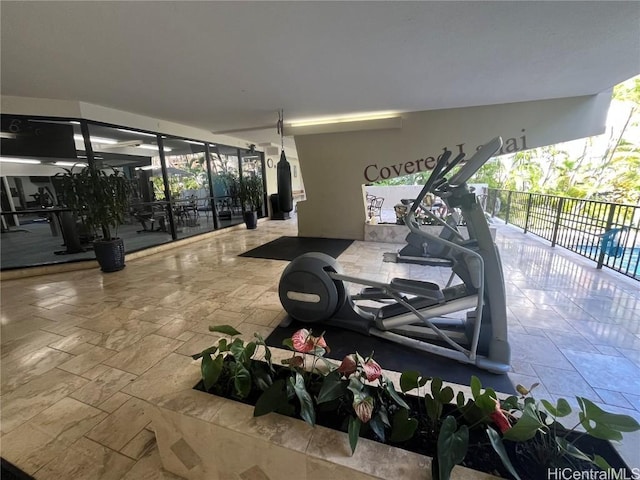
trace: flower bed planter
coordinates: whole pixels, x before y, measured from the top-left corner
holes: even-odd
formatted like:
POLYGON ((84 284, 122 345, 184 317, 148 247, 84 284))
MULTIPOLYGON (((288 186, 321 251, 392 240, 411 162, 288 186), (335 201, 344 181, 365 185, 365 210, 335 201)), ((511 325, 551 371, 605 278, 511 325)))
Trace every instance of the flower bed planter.
MULTIPOLYGON (((594 438, 595 447, 575 441, 557 420, 572 413, 569 404, 562 398, 554 405, 544 400, 538 405, 523 386, 517 386, 521 397, 512 396, 499 401, 492 389, 482 390, 479 380, 473 376, 469 388, 444 384, 440 379, 420 377, 419 371, 385 375, 371 356, 364 358, 357 354, 347 355, 339 366, 328 363, 321 369, 316 364, 328 347, 322 337, 314 337, 308 330, 299 330, 285 343, 297 352, 308 353, 313 363, 307 364, 304 356, 277 349, 269 350, 258 334, 254 342, 224 339, 192 357, 201 360, 201 390, 184 391, 155 401, 148 409, 156 434, 163 464, 167 470, 187 478, 327 478, 331 477, 427 479, 439 474, 439 478, 496 478, 489 474, 461 467, 459 463, 509 478, 510 471, 517 478, 534 480, 547 474, 543 464, 597 473, 597 465, 621 469, 627 467, 606 442, 594 438), (400 397, 398 387, 405 391, 417 389, 419 397, 400 397), (240 398, 241 402, 213 394, 240 398), (552 459, 543 463, 541 453, 552 459), (254 360, 254 353, 267 362, 254 360), (290 416, 303 417, 304 422, 290 416)), ((631 417, 606 413, 586 399, 577 396, 582 426, 600 438, 622 438, 620 432, 631 432, 640 428, 631 417)), ((223 334, 239 335, 231 326, 210 327, 223 334)), ((587 434, 579 434, 581 441, 589 440, 587 434)))
MULTIPOLYGON (((483 431, 475 431, 470 438, 468 451, 465 460, 465 465, 480 472, 490 471, 499 475, 499 478, 513 478, 501 463, 497 454, 487 443, 487 439, 483 431)), ((513 463, 522 480, 536 480, 547 477, 547 469, 531 458, 543 435, 538 435, 537 440, 526 443, 506 443, 506 448, 513 463)), ((570 431, 567 435, 571 441, 576 440, 576 446, 589 455, 597 454, 605 458, 611 467, 617 470, 625 469, 631 471, 612 446, 610 442, 570 431)), ((373 432, 369 430, 362 436, 391 449, 422 455, 436 451, 437 435, 425 433, 413 437, 407 441, 395 445, 390 442, 386 444, 377 441, 373 432)), ((317 411, 316 428, 322 428, 341 433, 346 437, 348 416, 347 412, 337 412, 333 410, 317 411)), ((421 398, 408 394, 405 399, 411 408, 411 416, 420 419, 421 426, 419 430, 428 430, 429 421, 423 410, 421 398)), ((239 402, 253 408, 260 392, 253 392, 245 401, 239 402)), ((573 466, 576 470, 587 471, 595 467, 586 462, 576 462, 573 466)), ((202 380, 195 385, 195 390, 212 395, 217 399, 223 398, 206 391, 202 380)), ((284 373, 287 368, 275 366, 276 370, 284 373)), ((445 415, 453 411, 452 404, 449 409, 445 406, 445 415)), ((351 456, 351 452, 347 449, 344 454, 351 456)), ((314 390, 314 397, 319 393, 314 390)), ((294 415, 299 418, 299 411, 294 415)), ((416 478, 427 478, 422 475, 416 478)), ((418 465, 425 463, 419 461, 418 465)))
MULTIPOLYGON (((185 390, 168 398, 156 405, 148 404, 147 413, 152 421, 163 466, 167 471, 191 480, 229 478, 276 480, 290 478, 298 480, 355 479, 385 479, 422 480, 430 478, 430 458, 425 456, 365 439, 360 440, 356 451, 352 456, 347 434, 319 426, 311 427, 302 421, 274 413, 254 418, 252 406, 195 390, 185 390)), ((451 478, 460 480, 473 479, 489 480, 497 477, 462 467, 455 466, 451 478)), ((198 371, 194 369, 194 384, 199 380, 198 371)))

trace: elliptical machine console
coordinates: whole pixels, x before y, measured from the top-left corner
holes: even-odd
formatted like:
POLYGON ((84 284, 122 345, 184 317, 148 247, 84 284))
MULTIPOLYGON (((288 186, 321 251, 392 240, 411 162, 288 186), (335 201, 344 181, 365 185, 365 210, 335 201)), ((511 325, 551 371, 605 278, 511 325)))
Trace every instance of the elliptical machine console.
POLYGON ((428 180, 406 216, 405 223, 410 229, 410 237, 436 247, 432 251, 439 254, 429 256, 421 264, 450 267, 461 283, 443 288, 432 282, 397 277, 386 283, 346 275, 336 259, 326 254, 315 252, 299 256, 288 265, 280 279, 279 294, 282 305, 291 318, 302 322, 326 324, 384 338, 402 345, 436 354, 465 363, 470 363, 494 373, 505 373, 510 370, 510 347, 508 342, 504 279, 498 250, 492 238, 485 215, 474 194, 469 191, 466 182, 503 144, 498 136, 483 146, 448 180, 444 177, 462 162, 464 154, 450 160, 451 152, 445 149, 428 180), (469 235, 466 239, 450 225, 442 222, 443 229, 455 230, 456 234, 434 235, 420 229, 415 215, 428 192, 440 196, 450 208, 459 208, 466 222, 469 235), (349 295, 345 282, 366 286, 359 294, 349 295), (444 316, 466 311, 466 318, 448 318, 444 316))

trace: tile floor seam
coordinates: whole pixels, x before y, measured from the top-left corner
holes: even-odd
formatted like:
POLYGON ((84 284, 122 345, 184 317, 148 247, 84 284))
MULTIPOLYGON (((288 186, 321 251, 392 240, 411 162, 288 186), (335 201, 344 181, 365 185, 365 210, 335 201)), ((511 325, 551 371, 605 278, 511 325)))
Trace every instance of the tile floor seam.
MULTIPOLYGON (((113 414, 109 415, 88 432, 82 436, 109 449, 118 453, 122 453, 120 452, 121 451, 107 445, 100 440, 89 436, 93 430, 99 426, 103 423, 109 420, 109 417, 113 414)), ((135 433, 131 439, 125 442, 121 449, 125 446, 142 431, 146 429, 147 425, 151 423, 149 420, 145 426, 135 431, 135 433)), ((137 397, 132 397, 135 398, 137 397)))
MULTIPOLYGON (((145 449, 143 453, 138 457, 133 457, 122 451, 123 450, 130 444, 134 441, 135 437, 132 439, 120 450, 117 452, 128 457, 135 461, 137 461, 140 459, 144 457, 147 452, 148 449, 145 449)), ((138 436, 141 432, 145 431, 149 431, 145 426, 138 434, 138 436)), ((157 449, 157 444, 155 440, 155 432, 154 434, 154 445, 157 449)))
MULTIPOLYGON (((580 372, 579 370, 575 369, 570 372, 577 374, 580 378, 589 388, 589 389, 593 390, 593 395, 598 398, 593 398, 593 402, 598 401, 602 403, 606 403, 602 399, 597 393, 594 388, 580 372)), ((566 394, 562 394, 549 391, 552 395, 560 395, 566 398, 568 396, 572 398, 579 395, 574 394, 576 393, 566 394)), ((549 368, 545 366, 539 365, 539 367, 549 368)), ((543 383, 548 391, 548 386, 543 383)), ((579 396, 584 396, 588 398, 590 396, 580 395, 579 396)), ((570 370, 566 370, 567 372, 570 370)), ((535 370, 535 365, 534 368, 535 370)))
MULTIPOLYGON (((95 440, 88 437, 84 434, 74 442, 65 449, 65 452, 72 448, 80 439, 85 438, 85 439, 98 444, 102 447, 115 453, 124 456, 122 453, 107 446, 95 440)), ((49 465, 57 461, 59 459, 54 458, 41 467, 38 471, 39 471, 45 468, 49 465)), ((131 467, 135 466, 135 460, 131 467)), ((37 480, 37 471, 35 477, 37 480)), ((128 472, 130 470, 130 469, 126 471, 128 472)), ((72 480, 71 478, 67 480, 72 480)), ((129 458, 131 457, 126 457, 129 458)))

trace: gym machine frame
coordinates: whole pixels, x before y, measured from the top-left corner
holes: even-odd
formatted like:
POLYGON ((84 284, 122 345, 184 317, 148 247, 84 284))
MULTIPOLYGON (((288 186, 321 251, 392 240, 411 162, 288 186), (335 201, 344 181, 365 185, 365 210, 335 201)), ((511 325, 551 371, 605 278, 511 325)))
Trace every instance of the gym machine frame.
POLYGON ((499 254, 491 235, 485 215, 474 194, 469 191, 466 182, 503 144, 499 136, 481 147, 467 163, 448 181, 444 176, 461 162, 463 154, 450 161, 451 152, 445 149, 431 175, 405 218, 405 223, 413 234, 449 249, 445 258, 424 258, 424 265, 449 265, 464 283, 442 289, 434 283, 397 277, 386 283, 345 275, 336 259, 328 255, 315 252, 302 255, 293 260, 283 272, 279 287, 280 301, 291 318, 303 322, 331 325, 386 339, 406 346, 477 366, 494 373, 505 373, 510 370, 510 347, 508 342, 504 280, 499 254), (466 240, 457 233, 448 239, 421 230, 415 219, 416 212, 429 192, 438 194, 450 207, 460 208, 467 224, 470 239, 466 240), (367 286, 358 295, 348 295, 344 282, 367 286), (467 319, 444 318, 440 316, 467 310, 467 319), (382 306, 359 305, 355 302, 364 300, 379 302, 382 306))

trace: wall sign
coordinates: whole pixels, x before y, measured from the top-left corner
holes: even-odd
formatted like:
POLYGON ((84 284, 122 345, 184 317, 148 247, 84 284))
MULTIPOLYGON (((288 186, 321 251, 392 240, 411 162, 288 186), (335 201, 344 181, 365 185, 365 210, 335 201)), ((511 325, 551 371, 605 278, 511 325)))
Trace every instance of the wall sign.
MULTIPOLYGON (((363 172, 363 175, 367 183, 374 182, 425 171, 432 170, 438 162, 439 154, 405 162, 381 167, 377 164, 371 164, 366 166, 363 172)), ((522 135, 519 137, 514 137, 504 140, 503 145, 496 155, 503 155, 509 153, 513 153, 527 149, 525 129, 521 129, 522 135)), ((466 143, 460 143, 453 149, 449 149, 454 153, 451 157, 451 161, 460 153, 465 153, 466 143)), ((476 151, 483 145, 477 145, 474 151, 476 151)))
POLYGON ((37 121, 24 116, 14 116, 2 115, 1 122, 1 130, 4 135, 0 140, 0 149, 4 156, 31 157, 77 158, 73 126, 69 124, 54 123, 43 121, 37 121))

